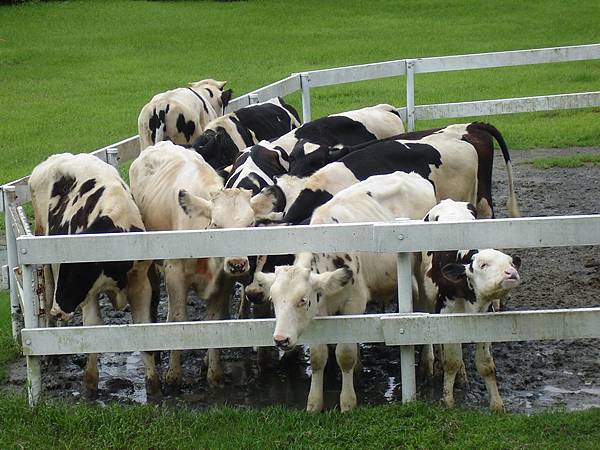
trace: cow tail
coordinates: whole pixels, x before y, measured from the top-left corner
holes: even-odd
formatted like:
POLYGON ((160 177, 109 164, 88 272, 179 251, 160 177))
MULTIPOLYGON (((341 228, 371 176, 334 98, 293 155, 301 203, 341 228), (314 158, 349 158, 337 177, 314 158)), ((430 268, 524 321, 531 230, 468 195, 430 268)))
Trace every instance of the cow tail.
POLYGON ((508 189, 507 208, 510 217, 519 217, 521 216, 514 188, 512 164, 506 143, 500 131, 492 125, 484 123, 476 123, 477 127, 485 131, 495 138, 502 152, 507 172, 507 185, 508 189))

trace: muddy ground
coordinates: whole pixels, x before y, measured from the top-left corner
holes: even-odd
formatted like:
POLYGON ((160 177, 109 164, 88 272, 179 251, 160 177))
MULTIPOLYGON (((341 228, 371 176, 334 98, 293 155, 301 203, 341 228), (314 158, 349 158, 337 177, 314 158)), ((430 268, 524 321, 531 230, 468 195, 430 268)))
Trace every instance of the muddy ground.
MULTIPOLYGON (((494 343, 493 351, 496 363, 499 388, 508 410, 526 412, 553 407, 581 409, 600 405, 600 348, 598 340, 494 343)), ((273 350, 273 369, 259 373, 256 362, 256 355, 250 348, 223 351, 227 381, 223 389, 207 388, 203 359, 204 351, 184 351, 184 384, 181 394, 151 400, 166 405, 186 405, 199 408, 225 404, 243 407, 256 407, 281 404, 300 408, 304 407, 309 384, 309 370, 306 355, 287 361, 279 361, 273 350)), ((521 256, 523 263, 520 271, 523 282, 504 306, 510 310, 566 308, 600 306, 600 247, 521 249, 511 253, 521 256)), ((544 156, 598 150, 567 149, 565 150, 513 151, 517 193, 523 216, 568 215, 598 213, 600 208, 600 167, 592 166, 570 169, 537 169, 526 162, 544 156)), ((401 401, 399 349, 377 345, 362 345, 362 372, 357 376, 356 387, 359 405, 401 401)), ((147 401, 143 384, 143 366, 138 354, 111 354, 100 357, 100 389, 97 401, 102 404, 113 401, 143 403, 147 401)), ((76 401, 83 400, 81 382, 84 355, 62 356, 58 366, 44 364, 45 396, 76 401)), ((459 405, 470 408, 487 408, 487 396, 485 387, 475 368, 472 345, 465 345, 465 359, 470 385, 457 389, 456 397, 459 405)), ((498 217, 506 217, 506 174, 501 158, 495 160, 494 195, 498 217)), ((326 402, 328 407, 336 406, 339 394, 339 372, 330 364, 326 386, 326 402)), ((441 397, 440 379, 428 383, 420 382, 418 388, 420 398, 437 403, 441 397)), ((21 361, 13 365, 7 387, 14 389, 24 385, 24 365, 21 361)), ((113 311, 104 301, 103 311, 108 323, 128 323, 129 313, 113 311)), ((190 318, 199 319, 205 313, 202 304, 190 294, 189 302, 190 318)), ((159 312, 161 321, 166 317, 166 302, 163 297, 159 312)), ((162 368, 166 367, 168 355, 162 354, 162 368)))

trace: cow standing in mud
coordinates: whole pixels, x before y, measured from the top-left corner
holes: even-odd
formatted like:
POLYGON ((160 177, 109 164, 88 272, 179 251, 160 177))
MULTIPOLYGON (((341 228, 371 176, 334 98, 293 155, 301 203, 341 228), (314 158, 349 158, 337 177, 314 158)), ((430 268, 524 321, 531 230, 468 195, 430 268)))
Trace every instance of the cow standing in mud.
MULTIPOLYGON (((29 179, 29 184, 36 221, 35 235, 66 235, 144 231, 144 226, 138 209, 129 190, 119 176, 116 169, 92 155, 63 153, 51 156, 34 169, 29 179)), ((51 315, 68 320, 79 306, 82 310, 84 325, 103 325, 97 297, 103 293, 107 294, 115 308, 122 309, 129 303, 134 324, 151 322, 151 289, 148 274, 150 261, 115 261, 111 262, 69 263, 52 265, 44 268, 47 301, 53 300, 49 308, 51 315)), ((148 394, 157 394, 160 389, 160 382, 152 353, 143 352, 142 356, 146 369, 146 386, 148 394)), ((84 373, 84 384, 89 396, 95 396, 98 388, 97 354, 89 354, 84 373)))

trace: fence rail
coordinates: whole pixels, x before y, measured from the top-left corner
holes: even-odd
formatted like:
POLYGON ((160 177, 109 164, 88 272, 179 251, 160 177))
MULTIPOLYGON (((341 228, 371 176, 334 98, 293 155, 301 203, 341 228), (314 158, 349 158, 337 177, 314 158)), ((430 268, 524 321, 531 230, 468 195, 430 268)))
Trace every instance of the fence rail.
MULTIPOLYGON (((406 221, 390 223, 351 224, 311 227, 281 227, 250 229, 39 237, 29 236, 25 216, 16 209, 31 198, 25 177, 3 186, 0 209, 5 211, 12 318, 23 315, 25 326, 21 332, 27 364, 29 402, 35 405, 41 392, 41 374, 39 356, 49 354, 270 345, 274 320, 230 321, 67 328, 45 328, 37 265, 52 263, 293 253, 304 251, 337 252, 367 251, 398 253, 398 314, 318 318, 309 329, 302 342, 380 342, 401 346, 402 389, 403 402, 415 397, 414 345, 425 343, 587 338, 600 337, 600 308, 446 316, 412 313, 410 277, 410 252, 422 250, 443 250, 486 247, 505 248, 592 245, 600 245, 600 215, 496 220, 447 224, 406 221), (18 280, 15 270, 21 268, 18 280)), ((301 90, 304 122, 311 119, 310 88, 397 76, 406 76, 406 106, 399 109, 412 131, 415 120, 600 106, 600 91, 544 96, 416 106, 414 87, 415 74, 547 63, 600 59, 600 44, 401 60, 301 72, 234 99, 227 109, 232 110, 276 96, 284 96, 301 90)), ((139 154, 138 136, 133 136, 92 153, 113 166, 132 159, 139 154)), ((14 337, 20 332, 13 319, 14 337)))

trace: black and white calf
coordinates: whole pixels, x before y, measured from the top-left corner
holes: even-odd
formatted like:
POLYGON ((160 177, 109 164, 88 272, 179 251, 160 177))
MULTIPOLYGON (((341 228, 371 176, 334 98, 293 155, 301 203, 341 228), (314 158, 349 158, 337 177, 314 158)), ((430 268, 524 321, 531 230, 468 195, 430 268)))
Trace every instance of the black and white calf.
POLYGON ((270 141, 276 139, 297 128, 300 124, 299 117, 297 111, 280 97, 277 97, 264 102, 247 106, 236 111, 217 118, 208 123, 200 136, 192 143, 192 147, 215 169, 221 169, 233 164, 241 151, 264 140, 270 141))
POLYGON ((211 120, 223 115, 225 108, 231 98, 232 90, 222 91, 227 81, 218 81, 211 79, 207 79, 194 83, 190 83, 190 87, 173 89, 156 95, 143 107, 138 118, 138 127, 141 150, 162 140, 169 140, 176 144, 185 145, 194 142, 211 120))
MULTIPOLYGON (((144 231, 144 226, 138 209, 128 189, 114 168, 91 155, 65 153, 52 156, 34 168, 29 181, 36 221, 36 235, 57 235, 132 232, 144 231)), ((47 301, 52 301, 52 306, 46 305, 52 315, 66 320, 71 317, 78 307, 82 308, 84 325, 103 325, 97 297, 102 293, 107 294, 115 308, 122 309, 129 303, 134 323, 151 322, 151 288, 148 276, 150 261, 116 261, 114 262, 57 264, 44 268, 47 301)), ((97 355, 90 353, 84 373, 84 383, 90 395, 97 393, 98 381, 97 355)), ((143 359, 146 366, 146 384, 148 392, 152 394, 159 392, 160 384, 153 356, 149 353, 143 353, 143 359)))
MULTIPOLYGON (((423 254, 423 259, 426 286, 425 291, 430 303, 435 305, 435 312, 443 314, 464 313, 487 313, 493 301, 503 299, 514 288, 520 284, 519 269, 521 262, 518 256, 512 257, 494 249, 445 251, 423 254)), ((490 398, 490 408, 494 411, 503 411, 504 407, 497 388, 495 363, 492 356, 490 343, 477 343, 475 357, 477 370, 484 379, 490 398)), ((443 344, 443 368, 444 372, 443 393, 445 403, 450 407, 454 406, 453 388, 456 377, 460 370, 464 368, 461 344, 443 344)), ((427 215, 424 220, 429 221, 446 222, 476 220, 476 210, 472 205, 447 199, 435 206, 427 215)))
POLYGON ((316 207, 326 202, 342 187, 361 181, 372 175, 390 173, 394 171, 416 172, 431 182, 435 187, 438 200, 449 198, 459 201, 466 201, 477 205, 479 217, 493 217, 493 207, 491 195, 493 153, 493 138, 497 139, 504 157, 508 178, 508 213, 514 217, 519 215, 512 177, 512 168, 509 154, 501 134, 491 124, 471 123, 420 132, 421 139, 403 139, 404 135, 369 143, 321 169, 305 180, 290 176, 285 181, 288 186, 287 191, 275 192, 278 188, 266 189, 263 198, 255 200, 274 208, 285 203, 286 213, 283 220, 289 223, 297 223, 309 217, 316 207), (294 195, 297 195, 292 205, 287 205, 294 195))
MULTIPOLYGON (((346 254, 303 253, 298 255, 293 266, 277 266, 274 273, 256 272, 255 281, 268 291, 274 307, 276 323, 273 339, 279 349, 290 350, 296 346, 301 335, 315 316, 362 314, 370 298, 393 298, 396 293, 396 255, 358 252, 346 254)), ((432 185, 417 174, 396 173, 388 175, 373 177, 339 193, 324 205, 315 210, 310 225, 372 221, 389 221, 396 217, 420 218, 436 202, 432 185)), ((340 396, 340 409, 347 412, 357 404, 353 381, 353 373, 358 357, 356 344, 337 344, 336 357, 342 373, 342 388, 340 396)), ((307 405, 307 411, 320 411, 323 407, 323 375, 328 356, 327 345, 315 345, 310 348, 312 376, 307 405)), ((417 279, 413 286, 421 284, 417 279)))

